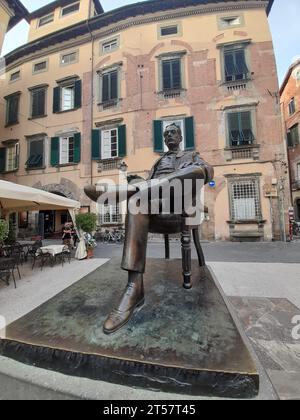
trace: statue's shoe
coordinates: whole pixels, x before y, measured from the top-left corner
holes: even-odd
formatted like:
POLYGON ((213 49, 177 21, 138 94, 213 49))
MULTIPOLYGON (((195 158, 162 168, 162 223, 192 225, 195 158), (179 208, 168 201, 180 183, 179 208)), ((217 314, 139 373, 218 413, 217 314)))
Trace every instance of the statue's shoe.
POLYGON ((135 313, 144 305, 145 300, 144 296, 144 292, 143 281, 139 281, 134 283, 129 283, 122 298, 118 308, 113 310, 108 317, 103 326, 103 330, 105 334, 110 334, 114 333, 120 329, 130 321, 135 313))

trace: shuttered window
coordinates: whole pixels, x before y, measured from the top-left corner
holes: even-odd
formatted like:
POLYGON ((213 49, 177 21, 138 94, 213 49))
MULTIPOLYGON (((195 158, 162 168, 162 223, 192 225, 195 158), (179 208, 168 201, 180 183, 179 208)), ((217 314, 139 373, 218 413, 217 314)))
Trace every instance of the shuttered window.
POLYGON ((181 65, 181 60, 180 58, 176 58, 174 59, 162 60, 162 72, 163 86, 163 90, 180 89, 182 88, 181 65))
POLYGON ((113 70, 113 71, 102 74, 102 102, 104 103, 112 101, 116 101, 118 98, 118 70, 113 70))
POLYGON ((226 50, 224 54, 225 68, 225 76, 227 82, 245 80, 248 78, 249 71, 246 63, 245 52, 244 48, 237 48, 239 49, 226 50))
POLYGON ((46 112, 46 88, 39 88, 31 91, 31 117, 34 118, 45 116, 46 112))
POLYGON ((40 168, 44 166, 44 138, 40 138, 38 139, 30 140, 29 143, 29 154, 28 152, 29 157, 26 163, 26 165, 28 169, 35 168, 40 168))
POLYGON ((11 146, 4 148, 0 148, 0 173, 3 172, 8 172, 17 170, 19 165, 19 143, 18 143, 11 146))
POLYGON ((288 146, 292 148, 293 148, 299 145, 299 128, 298 124, 297 124, 290 128, 290 129, 287 136, 288 138, 288 146))
POLYGON ((20 94, 16 94, 6 98, 7 104, 6 125, 11 125, 15 124, 19 122, 19 110, 20 94))
POLYGON ((53 97, 53 113, 57 113, 65 111, 69 111, 79 109, 82 105, 82 83, 80 79, 76 81, 69 84, 63 84, 54 88, 53 97))
POLYGON ((51 139, 51 165, 53 166, 73 164, 77 164, 80 163, 81 157, 81 133, 77 133, 71 136, 59 137, 55 137, 51 139))
POLYGON ((252 129, 252 120, 251 111, 247 111, 243 112, 228 113, 229 140, 229 146, 242 146, 252 144, 254 141, 254 137, 252 129))

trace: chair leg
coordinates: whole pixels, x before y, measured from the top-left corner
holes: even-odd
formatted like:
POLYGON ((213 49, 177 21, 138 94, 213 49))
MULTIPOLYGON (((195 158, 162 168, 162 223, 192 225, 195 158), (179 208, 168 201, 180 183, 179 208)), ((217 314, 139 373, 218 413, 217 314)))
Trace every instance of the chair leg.
POLYGON ((169 260, 170 258, 170 246, 169 235, 165 235, 164 237, 165 241, 165 256, 166 260, 169 260))
POLYGON ((21 280, 21 276, 20 271, 18 265, 17 267, 18 274, 19 276, 20 281, 21 280))
POLYGON ((182 244, 182 256, 183 272, 184 282, 183 287, 188 290, 192 288, 191 275, 192 266, 191 247, 191 233, 190 229, 186 226, 185 226, 182 232, 181 240, 182 244))
POLYGON ((11 273, 13 278, 15 289, 17 289, 16 281, 14 273, 14 271, 13 269, 11 273))
POLYGON ((193 229, 193 237, 195 245, 197 252, 199 263, 200 267, 205 267, 206 265, 205 259, 202 248, 200 240, 199 231, 198 229, 193 229))

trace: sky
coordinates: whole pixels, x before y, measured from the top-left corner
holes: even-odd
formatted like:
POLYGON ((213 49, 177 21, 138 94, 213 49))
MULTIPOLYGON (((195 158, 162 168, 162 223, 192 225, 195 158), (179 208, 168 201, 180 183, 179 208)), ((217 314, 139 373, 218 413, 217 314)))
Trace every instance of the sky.
MULTIPOLYGON (((276 58, 277 62, 279 82, 281 84, 289 67, 296 59, 300 58, 300 29, 299 25, 300 7, 300 0, 275 0, 274 5, 269 17, 270 24, 273 37, 276 58)), ((22 22, 8 33, 3 47, 2 56, 25 43, 27 39, 28 27, 27 22, 22 22)), ((108 11, 129 4, 136 3, 138 0, 102 0, 101 3, 105 11, 108 11)), ((35 10, 51 2, 48 0, 23 0, 23 4, 31 11, 35 10)))

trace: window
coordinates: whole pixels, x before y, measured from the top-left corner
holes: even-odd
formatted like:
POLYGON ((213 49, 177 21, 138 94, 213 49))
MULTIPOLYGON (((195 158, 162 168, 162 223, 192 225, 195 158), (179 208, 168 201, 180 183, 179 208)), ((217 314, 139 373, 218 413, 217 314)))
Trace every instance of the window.
POLYGON ((73 85, 69 86, 66 86, 62 87, 61 92, 62 95, 61 96, 62 101, 61 106, 61 110, 64 111, 74 109, 75 90, 75 86, 73 85))
POLYGON ((298 163, 297 166, 297 181, 300 181, 300 163, 298 163))
POLYGON ((161 37, 174 35, 178 34, 178 26, 176 25, 171 25, 173 26, 161 27, 160 29, 160 33, 161 37))
POLYGON ((51 153, 50 158, 51 166, 55 167, 61 165, 75 164, 79 164, 81 159, 81 133, 75 133, 59 137, 53 137, 51 140, 51 153))
POLYGON ((75 80, 73 79, 68 82, 67 81, 54 88, 53 99, 53 112, 56 113, 74 110, 81 108, 82 90, 82 85, 81 80, 75 80))
POLYGON ((259 181, 258 179, 245 179, 231 182, 230 186, 231 190, 231 216, 233 221, 246 221, 257 220, 261 218, 261 206, 260 202, 259 181))
POLYGON ((41 27, 53 22, 54 20, 54 13, 52 13, 39 19, 38 26, 41 27))
POLYGON ((121 224, 122 222, 122 217, 120 209, 120 204, 115 205, 117 206, 107 205, 102 205, 100 209, 100 225, 104 225, 121 224))
POLYGON ((219 20, 219 27, 223 29, 240 26, 243 24, 243 20, 241 16, 228 16, 226 17, 221 17, 219 20))
POLYGON ((64 137, 60 138, 60 164, 67 164, 74 163, 74 137, 64 137))
POLYGON ((19 112, 20 94, 18 93, 5 98, 7 103, 6 118, 6 124, 7 126, 11 125, 16 124, 19 122, 19 112))
POLYGON ((289 114, 290 116, 294 114, 296 112, 295 99, 296 98, 292 98, 290 102, 289 103, 289 114))
POLYGON ((118 130, 116 129, 112 129, 110 130, 103 130, 101 134, 102 136, 102 142, 101 140, 102 147, 102 151, 101 155, 102 159, 108 159, 117 158, 118 156, 118 130))
POLYGON ((61 16, 66 16, 70 14, 78 12, 80 8, 80 2, 78 2, 73 4, 72 4, 68 6, 62 8, 61 12, 61 16))
POLYGON ((102 53, 108 53, 117 49, 118 49, 119 45, 119 40, 120 39, 116 38, 109 41, 105 42, 101 44, 102 46, 102 53))
POLYGON ((162 60, 162 74, 163 90, 179 90, 182 88, 181 67, 181 59, 179 58, 176 58, 172 59, 166 59, 162 60))
POLYGON ((46 61, 42 61, 44 62, 35 63, 33 66, 33 73, 39 73, 47 70, 48 66, 48 62, 46 61))
POLYGON ((293 148, 299 145, 299 129, 298 124, 297 124, 290 128, 290 129, 288 133, 287 134, 288 142, 288 146, 292 148, 293 148))
POLYGON ((69 65, 77 62, 78 60, 78 52, 74 52, 70 53, 61 55, 61 65, 69 65))
POLYGON ((35 138, 29 141, 28 146, 28 159, 26 163, 27 169, 33 169, 42 168, 44 165, 44 137, 40 138, 35 138))
POLYGON ((102 82, 102 102, 104 106, 107 104, 115 104, 118 100, 119 96, 118 91, 118 70, 116 69, 111 71, 107 72, 101 74, 102 82))
POLYGON ((32 89, 31 92, 31 118, 37 118, 45 116, 46 112, 46 93, 47 89, 46 87, 42 87, 40 88, 32 89))
POLYGON ((225 72, 225 78, 226 82, 239 81, 248 79, 249 71, 246 63, 245 50, 244 48, 238 48, 236 49, 231 49, 225 50, 224 54, 225 72))
POLYGON ((0 148, 0 173, 14 171, 18 169, 19 161, 19 143, 17 143, 10 146, 4 148, 0 148))
POLYGON ((255 138, 252 129, 252 118, 251 111, 245 111, 243 112, 239 112, 229 113, 228 116, 229 140, 229 145, 234 147, 235 146, 241 146, 250 145, 254 142, 255 138))
POLYGON ((15 72, 10 75, 10 81, 13 82, 19 80, 21 76, 21 72, 20 70, 16 72, 15 72))

